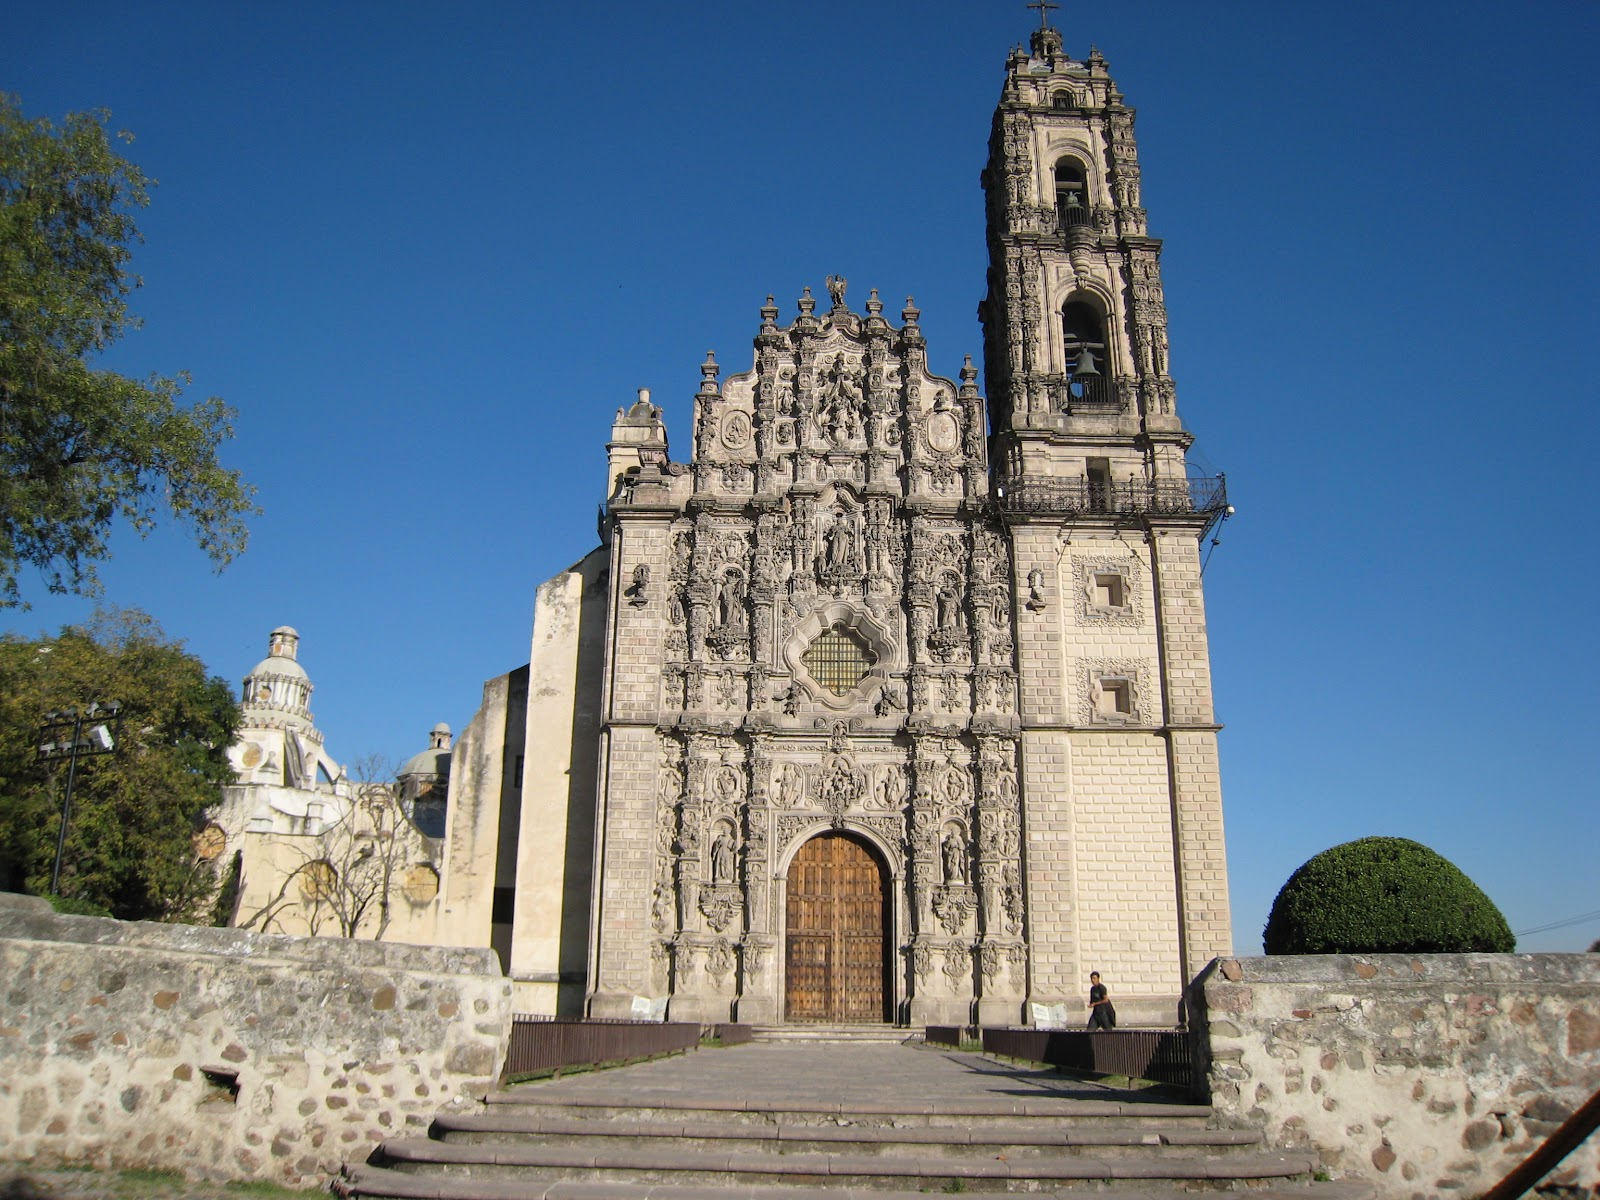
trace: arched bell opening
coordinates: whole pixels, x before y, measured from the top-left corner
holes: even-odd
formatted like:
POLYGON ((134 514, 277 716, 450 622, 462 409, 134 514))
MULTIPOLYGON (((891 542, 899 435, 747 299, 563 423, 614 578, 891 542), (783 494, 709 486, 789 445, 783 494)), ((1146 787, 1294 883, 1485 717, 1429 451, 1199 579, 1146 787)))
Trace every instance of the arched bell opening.
POLYGON ((1063 348, 1067 379, 1067 400, 1069 411, 1075 407, 1110 407, 1117 403, 1110 372, 1104 317, 1097 307, 1084 300, 1067 301, 1062 310, 1063 348))
POLYGON ((868 840, 850 832, 829 830, 805 841, 791 860, 785 878, 785 967, 784 1020, 797 1023, 880 1023, 892 1021, 890 869, 868 840))
POLYGON ((1054 170, 1054 196, 1058 228, 1063 232, 1075 227, 1093 225, 1092 209, 1090 204, 1086 170, 1083 164, 1075 158, 1065 157, 1057 161, 1054 170))

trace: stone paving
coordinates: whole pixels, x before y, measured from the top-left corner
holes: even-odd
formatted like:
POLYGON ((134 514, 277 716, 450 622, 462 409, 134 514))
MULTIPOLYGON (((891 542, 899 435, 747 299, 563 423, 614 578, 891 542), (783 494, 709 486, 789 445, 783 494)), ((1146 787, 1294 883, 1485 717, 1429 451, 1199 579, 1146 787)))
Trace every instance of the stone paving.
POLYGON ((1176 1094, 1168 1089, 1129 1090, 1060 1075, 1052 1068, 1003 1063, 974 1053, 918 1044, 756 1043, 701 1051, 624 1068, 508 1088, 507 1098, 532 1087, 581 1103, 613 1103, 645 1107, 680 1104, 691 1098, 715 1098, 752 1108, 782 1109, 823 1103, 847 1108, 887 1104, 911 1112, 918 1103, 958 1112, 980 1107, 1059 1102, 1065 1115, 1074 1101, 1171 1102, 1176 1094))

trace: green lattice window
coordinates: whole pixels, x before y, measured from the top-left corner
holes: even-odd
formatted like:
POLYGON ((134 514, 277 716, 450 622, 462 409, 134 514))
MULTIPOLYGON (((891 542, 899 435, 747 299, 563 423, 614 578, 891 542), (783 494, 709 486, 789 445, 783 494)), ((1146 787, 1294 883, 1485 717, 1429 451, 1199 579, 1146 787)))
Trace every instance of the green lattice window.
POLYGON ((875 657, 857 634, 843 624, 836 624, 815 639, 800 657, 815 680, 834 694, 843 696, 855 689, 873 665, 875 657))

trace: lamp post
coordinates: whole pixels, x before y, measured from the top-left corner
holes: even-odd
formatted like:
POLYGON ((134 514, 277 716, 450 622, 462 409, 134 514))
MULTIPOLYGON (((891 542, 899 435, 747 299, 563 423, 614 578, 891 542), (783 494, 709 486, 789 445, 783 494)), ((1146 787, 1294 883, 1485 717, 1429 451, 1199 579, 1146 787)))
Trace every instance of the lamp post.
POLYGON ((115 753, 116 741, 111 725, 120 733, 121 703, 113 701, 105 704, 92 703, 82 710, 74 709, 57 710, 47 713, 40 729, 42 740, 37 748, 39 762, 56 762, 65 757, 69 765, 50 886, 51 895, 59 895, 59 883, 70 814, 78 758, 115 753))

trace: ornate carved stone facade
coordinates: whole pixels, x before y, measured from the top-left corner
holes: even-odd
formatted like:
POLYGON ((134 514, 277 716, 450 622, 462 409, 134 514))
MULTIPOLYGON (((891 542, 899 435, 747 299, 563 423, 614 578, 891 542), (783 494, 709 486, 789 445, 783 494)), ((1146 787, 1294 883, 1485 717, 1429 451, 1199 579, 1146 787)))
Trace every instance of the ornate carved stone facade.
MULTIPOLYGON (((595 997, 609 1011, 637 991, 671 995, 678 1015, 777 1020, 785 996, 782 959, 784 870, 800 846, 821 830, 846 831, 871 847, 893 891, 886 909, 893 960, 885 1017, 968 1020, 975 998, 991 997, 1020 1012, 1027 933, 1022 909, 1017 696, 1011 554, 1003 526, 990 508, 985 407, 969 360, 956 381, 930 374, 916 307, 909 299, 893 324, 874 290, 858 314, 849 307, 844 279, 829 278, 830 306, 823 312, 808 288, 786 326, 771 300, 761 308, 752 369, 726 380, 708 357, 694 407, 695 453, 690 465, 618 459, 608 523, 613 579, 664 581, 626 613, 630 636, 615 636, 607 674, 631 673, 622 656, 635 657, 650 686, 626 717, 652 730, 659 766, 636 803, 651 806, 656 838, 648 885, 653 940, 648 983, 638 975, 639 949, 600 942, 600 975, 635 979, 627 997, 595 997), (941 971, 914 969, 938 958, 941 971)), ((665 430, 647 396, 620 417, 614 446, 641 428, 664 447, 665 430)))
POLYGON ((530 769, 516 791, 517 830, 497 835, 501 921, 462 885, 446 891, 498 927, 510 909, 509 965, 529 1007, 625 1016, 646 1000, 666 998, 676 1018, 768 1022, 794 1018, 799 990, 847 976, 884 994, 875 1019, 964 1024, 1033 1020, 1039 1005, 1081 1007, 1088 969, 1100 969, 1126 1018, 1170 1022, 1185 982, 1206 960, 1231 946, 1197 542, 1225 509, 1220 482, 1188 477, 1184 457, 1191 439, 1176 417, 1155 240, 1147 236, 1132 117, 1097 52, 1075 61, 1048 27, 1009 60, 986 173, 992 288, 983 306, 988 394, 969 358, 953 379, 930 373, 918 310, 909 298, 894 319, 874 289, 854 308, 844 278, 827 277, 825 304, 807 289, 785 321, 771 298, 760 308, 750 369, 725 379, 712 355, 701 365, 688 462, 672 462, 663 414, 644 393, 617 414, 609 446, 603 546, 540 590, 525 713, 497 718, 487 709, 459 741, 457 759, 482 763, 478 787, 513 793, 494 754, 494 721, 521 721, 530 769), (857 891, 831 894, 825 855, 801 848, 851 845, 857 891), (818 910, 854 913, 830 943, 810 923, 818 910))

